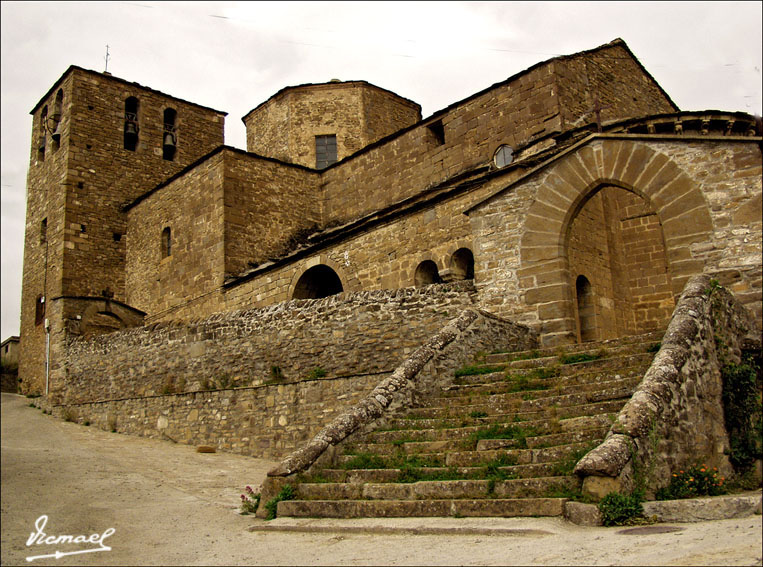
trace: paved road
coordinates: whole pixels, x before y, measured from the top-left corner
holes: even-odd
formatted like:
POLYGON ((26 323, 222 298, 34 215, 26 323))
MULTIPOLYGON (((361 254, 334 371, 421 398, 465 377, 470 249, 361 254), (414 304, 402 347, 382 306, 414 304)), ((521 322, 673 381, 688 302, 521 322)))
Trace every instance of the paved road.
POLYGON ((397 519, 348 521, 278 519, 268 524, 236 513, 240 493, 246 484, 258 485, 273 462, 227 454, 199 454, 188 446, 116 434, 61 421, 28 406, 29 400, 12 394, 2 394, 2 537, 0 562, 4 565, 394 565, 562 565, 761 565, 761 517, 694 524, 676 524, 677 532, 628 535, 618 528, 584 528, 555 519, 413 519, 397 519), (94 537, 93 543, 37 543, 27 544, 37 525, 48 537, 65 535, 94 537), (107 546, 106 550, 26 561, 27 557, 91 549, 107 546), (440 529, 440 535, 413 535, 409 532, 422 527, 440 529), (279 531, 305 525, 316 528, 311 532, 279 531), (39 518, 48 516, 44 527, 39 518))

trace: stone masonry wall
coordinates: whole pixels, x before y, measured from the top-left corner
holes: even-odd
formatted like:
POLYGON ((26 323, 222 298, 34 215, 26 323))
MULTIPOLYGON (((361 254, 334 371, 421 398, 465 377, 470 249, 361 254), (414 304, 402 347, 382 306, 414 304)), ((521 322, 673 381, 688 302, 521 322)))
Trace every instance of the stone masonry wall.
POLYGON ((754 318, 728 291, 719 286, 708 275, 700 275, 689 280, 679 301, 658 353, 632 397, 621 411, 603 443, 589 453, 576 465, 575 472, 584 479, 584 491, 600 497, 613 490, 630 490, 633 486, 635 464, 647 473, 645 489, 650 493, 668 484, 673 472, 700 462, 717 469, 727 478, 732 471, 727 455, 730 447, 724 420, 721 368, 722 360, 739 363, 742 345, 746 343, 761 345, 761 330, 754 318))
POLYGON ((379 147, 371 149, 324 173, 326 196, 325 222, 347 220, 406 198, 457 174, 479 165, 489 164, 499 144, 507 144, 515 148, 541 136, 587 122, 593 122, 590 89, 597 88, 609 107, 603 116, 607 119, 624 118, 640 114, 674 110, 660 90, 618 43, 581 54, 544 63, 504 84, 500 84, 455 105, 439 116, 444 132, 444 143, 439 143, 429 127, 435 120, 428 120, 379 147), (561 99, 558 86, 563 77, 556 73, 570 74, 567 66, 580 60, 592 75, 588 84, 569 91, 561 99))
POLYGON ((233 151, 225 151, 225 176, 224 180, 225 220, 225 275, 238 275, 254 264, 264 263, 270 258, 283 254, 287 242, 301 231, 316 230, 321 220, 321 193, 319 185, 319 174, 301 168, 255 158, 233 151))
POLYGON ((316 167, 315 135, 336 135, 338 161, 354 153, 371 143, 402 128, 413 124, 421 118, 419 105, 397 96, 390 92, 360 81, 352 81, 307 85, 290 88, 276 95, 243 118, 247 129, 247 148, 251 152, 312 168, 316 167))
MULTIPOLYGON (((565 234, 578 207, 598 186, 613 184, 632 191, 650 203, 662 227, 671 293, 675 299, 690 276, 702 273, 714 274, 761 320, 761 254, 763 222, 761 212, 761 153, 757 140, 708 138, 687 140, 619 138, 613 135, 602 139, 594 139, 557 160, 470 212, 475 242, 475 274, 482 307, 502 316, 535 326, 546 344, 574 340, 572 301, 574 282, 569 282, 565 234)), ((632 284, 640 290, 636 299, 646 318, 658 318, 668 307, 669 297, 658 298, 665 285, 664 275, 645 272, 645 277, 635 277, 632 284)), ((648 219, 630 234, 623 232, 629 250, 634 250, 634 239, 649 246, 649 260, 633 259, 651 265, 657 261, 659 238, 653 234, 654 222, 648 219)), ((637 264, 629 268, 638 276, 637 264)))
POLYGON ((271 367, 278 366, 282 379, 292 381, 304 378, 318 366, 330 376, 386 372, 391 361, 404 356, 442 325, 472 303, 469 284, 462 283, 449 286, 344 294, 320 300, 299 300, 260 309, 220 314, 190 323, 162 323, 87 339, 72 339, 65 356, 66 380, 65 400, 69 403, 146 396, 203 389, 204 382, 242 386, 257 385, 276 377, 271 367))
POLYGON ((217 153, 185 175, 150 195, 129 211, 126 270, 128 286, 128 304, 149 314, 166 313, 172 319, 172 308, 184 304, 189 298, 203 297, 208 312, 214 312, 219 305, 220 297, 218 291, 224 276, 223 236, 224 232, 224 200, 223 196, 224 160, 222 153, 217 153), (169 227, 171 236, 170 255, 165 257, 162 248, 163 230, 169 227))
MULTIPOLYGON (((32 144, 27 184, 27 220, 21 315, 21 350, 20 373, 24 392, 40 392, 44 382, 45 338, 44 324, 35 324, 35 303, 38 297, 101 295, 106 289, 119 301, 125 301, 125 238, 128 217, 120 210, 123 205, 223 142, 224 114, 104 74, 72 68, 38 104, 33 113, 32 144), (127 96, 135 96, 140 100, 139 119, 139 144, 134 152, 123 148, 124 107, 127 96), (163 110, 172 106, 178 113, 178 147, 174 162, 162 159, 163 110), (59 89, 62 94, 60 118, 57 127, 62 136, 57 144, 49 131, 56 123, 48 122, 48 130, 41 129, 42 112, 47 109, 49 120, 53 116, 59 89), (45 156, 38 151, 41 131, 45 133, 45 156), (47 222, 46 239, 41 238, 43 219, 47 222)), ((61 322, 49 317, 52 326, 60 326, 61 322)))

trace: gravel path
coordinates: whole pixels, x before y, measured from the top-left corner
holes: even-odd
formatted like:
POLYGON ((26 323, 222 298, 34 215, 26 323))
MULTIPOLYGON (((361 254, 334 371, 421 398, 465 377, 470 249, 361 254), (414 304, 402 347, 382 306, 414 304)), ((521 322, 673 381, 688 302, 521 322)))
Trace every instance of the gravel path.
POLYGON ((465 519, 303 520, 278 519, 269 523, 237 514, 239 495, 246 484, 258 486, 274 462, 223 453, 202 454, 187 446, 111 433, 54 419, 29 406, 29 399, 2 393, 2 537, 0 562, 4 565, 430 565, 762 565, 761 516, 692 524, 671 524, 680 530, 637 530, 631 534, 620 528, 595 528, 575 526, 558 519, 465 519), (26 561, 27 557, 97 548, 97 543, 26 544, 43 514, 49 518, 43 529, 47 536, 99 534, 108 550, 26 561))

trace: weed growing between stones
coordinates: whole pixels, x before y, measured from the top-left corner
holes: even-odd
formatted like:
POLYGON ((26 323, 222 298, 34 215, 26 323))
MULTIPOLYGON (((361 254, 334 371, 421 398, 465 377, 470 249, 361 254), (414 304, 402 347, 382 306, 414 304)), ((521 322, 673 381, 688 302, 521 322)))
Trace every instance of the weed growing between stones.
MULTIPOLYGON (((487 413, 483 411, 474 411, 470 412, 469 417, 474 418, 480 418, 487 417, 487 413)), ((32 405, 34 404, 29 404, 32 405)))
POLYGON ((261 496, 260 493, 255 493, 250 486, 246 486, 245 489, 246 494, 241 494, 240 512, 242 515, 255 514, 259 506, 261 496))
POLYGON ((656 353, 660 350, 661 346, 661 342, 656 342, 658 343, 654 343, 648 347, 647 346, 646 352, 652 354, 656 353))
POLYGON ((725 478, 719 475, 717 468, 710 468, 705 465, 696 464, 690 467, 686 471, 681 470, 677 473, 673 473, 669 485, 658 490, 656 494, 657 500, 670 500, 696 497, 701 496, 714 496, 726 493, 725 478))
POLYGON ((588 362, 598 360, 606 356, 606 351, 603 349, 598 352, 594 354, 586 353, 579 353, 564 355, 560 356, 560 360, 561 364, 572 364, 584 362, 588 362))
POLYGON ((307 380, 314 380, 325 377, 327 374, 323 368, 319 367, 315 367, 309 371, 306 377, 307 380))
POLYGON ((569 476, 573 474, 574 467, 580 459, 593 449, 599 445, 599 442, 592 442, 584 446, 576 449, 567 455, 561 460, 555 463, 550 474, 553 476, 569 476))
POLYGON ((291 485, 287 484, 281 490, 276 497, 266 503, 265 505, 267 512, 266 520, 271 520, 277 518, 277 506, 280 501, 294 500, 296 495, 294 489, 291 485))
POLYGON ((478 375, 488 374, 504 370, 505 366, 488 366, 468 365, 455 370, 455 377, 458 378, 463 376, 478 375))
POLYGON ((527 448, 526 438, 538 435, 537 429, 531 427, 523 428, 512 425, 505 426, 499 425, 494 425, 484 429, 472 432, 464 442, 466 448, 475 449, 479 441, 483 439, 513 439, 518 441, 518 448, 527 448))
POLYGON ((598 508, 600 512, 603 526, 629 525, 639 523, 639 519, 643 517, 643 513, 642 500, 639 495, 633 494, 628 495, 615 492, 611 492, 604 497, 598 504, 598 508))

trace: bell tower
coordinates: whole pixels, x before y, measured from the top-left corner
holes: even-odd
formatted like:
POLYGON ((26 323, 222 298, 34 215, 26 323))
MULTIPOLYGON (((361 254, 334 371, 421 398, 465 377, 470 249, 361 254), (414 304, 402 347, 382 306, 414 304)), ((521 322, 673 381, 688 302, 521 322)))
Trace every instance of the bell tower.
POLYGON ((62 346, 67 333, 104 332, 141 323, 143 313, 125 304, 126 215, 121 207, 224 143, 224 112, 198 105, 110 75, 71 66, 32 109, 33 127, 27 185, 27 207, 22 294, 19 374, 22 393, 53 393, 63 351, 62 346))

